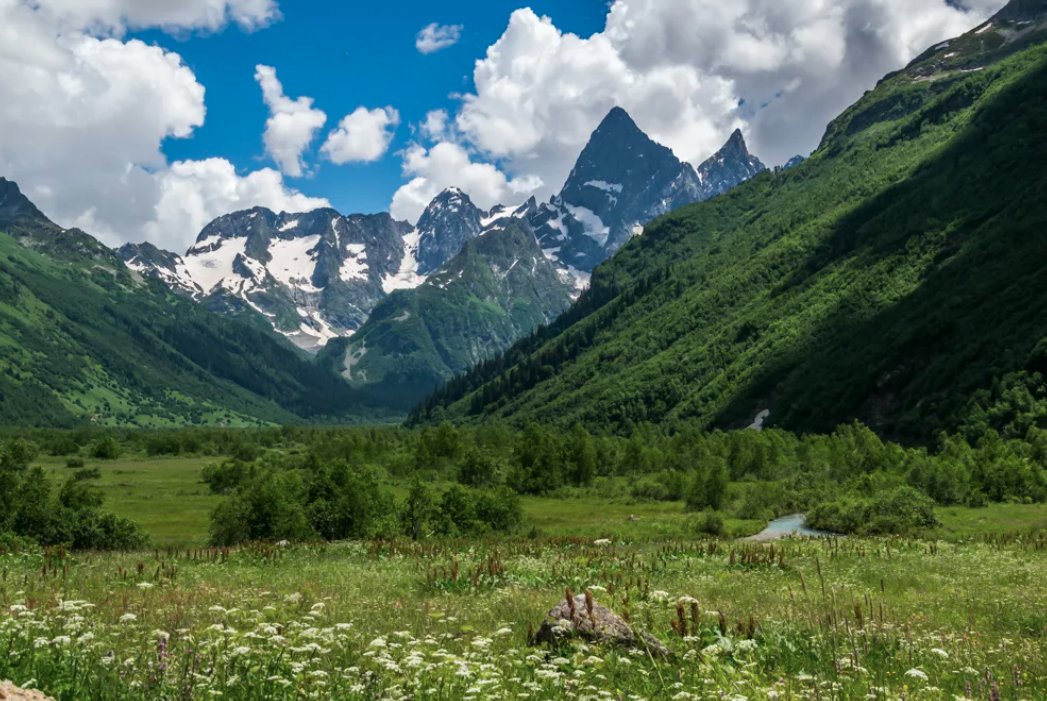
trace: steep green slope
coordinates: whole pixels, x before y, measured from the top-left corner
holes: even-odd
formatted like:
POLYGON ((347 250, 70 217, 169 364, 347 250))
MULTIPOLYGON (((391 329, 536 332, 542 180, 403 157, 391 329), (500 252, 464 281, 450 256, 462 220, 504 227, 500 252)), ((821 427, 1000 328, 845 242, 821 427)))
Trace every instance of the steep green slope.
POLYGON ((918 438, 985 420, 985 408, 1019 385, 1019 405, 1044 381, 1031 373, 1047 369, 1047 287, 1041 284, 1047 265, 1047 139, 1047 57, 1043 1, 1025 2, 1019 17, 998 16, 991 27, 924 55, 904 71, 889 77, 831 125, 819 150, 804 164, 779 174, 764 174, 728 194, 659 219, 594 274, 592 290, 552 326, 451 383, 414 411, 413 420, 502 418, 625 428, 642 421, 692 421, 704 426, 745 425, 761 410, 771 410, 769 422, 800 430, 823 430, 856 417, 888 433, 918 438))
POLYGON ((173 294, 156 281, 143 282, 106 249, 82 232, 66 232, 36 215, 11 218, 0 226, 17 232, 18 239, 0 232, 0 425, 63 426, 90 421, 107 425, 147 425, 297 423, 304 421, 343 420, 374 414, 364 397, 329 372, 304 359, 265 333, 217 316, 173 294))
POLYGON ((394 405, 408 409, 445 381, 511 345, 516 340, 559 315, 570 303, 567 284, 561 279, 553 263, 546 258, 526 223, 507 219, 507 224, 466 242, 462 251, 421 287, 392 294, 375 308, 370 318, 351 339, 334 339, 321 354, 319 360, 347 378, 355 386, 368 389, 394 405))

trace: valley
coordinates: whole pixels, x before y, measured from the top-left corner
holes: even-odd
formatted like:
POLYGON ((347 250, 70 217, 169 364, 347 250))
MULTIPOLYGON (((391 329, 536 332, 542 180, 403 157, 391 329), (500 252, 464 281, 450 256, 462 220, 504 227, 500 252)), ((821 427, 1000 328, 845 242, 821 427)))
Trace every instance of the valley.
POLYGON ((497 42, 486 38, 489 8, 425 7, 437 22, 407 31, 399 24, 421 8, 260 3, 136 4, 0 3, 0 92, 11 104, 0 115, 0 696, 38 690, 49 701, 332 699, 400 701, 1047 701, 1047 144, 1047 0, 794 3, 617 0, 598 9, 604 30, 573 4, 517 9, 497 42), (241 82, 262 93, 253 111, 244 105, 241 82))

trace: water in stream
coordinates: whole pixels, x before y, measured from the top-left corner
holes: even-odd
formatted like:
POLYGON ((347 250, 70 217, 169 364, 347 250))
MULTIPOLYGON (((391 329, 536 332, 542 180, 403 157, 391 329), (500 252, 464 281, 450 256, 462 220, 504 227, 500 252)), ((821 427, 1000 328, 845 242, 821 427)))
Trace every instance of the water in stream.
POLYGON ((806 517, 801 514, 795 514, 771 521, 768 525, 756 538, 761 539, 776 538, 788 535, 792 535, 812 537, 825 537, 834 535, 829 533, 816 530, 805 526, 806 517))

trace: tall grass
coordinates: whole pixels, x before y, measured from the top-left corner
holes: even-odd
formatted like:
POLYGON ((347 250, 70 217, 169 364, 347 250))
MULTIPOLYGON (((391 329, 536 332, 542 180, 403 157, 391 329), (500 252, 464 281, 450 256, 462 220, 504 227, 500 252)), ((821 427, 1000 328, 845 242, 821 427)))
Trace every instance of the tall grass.
POLYGON ((788 541, 766 545, 707 540, 594 540, 578 538, 348 543, 108 555, 39 551, 0 555, 0 677, 36 687, 60 699, 291 698, 410 699, 862 699, 1047 698, 1047 668, 1043 656, 1047 630, 1047 542, 1040 538, 999 537, 961 544, 900 540, 788 541), (567 591, 589 594, 667 644, 673 656, 663 661, 635 651, 593 646, 567 634, 557 649, 530 648, 527 636, 567 591))

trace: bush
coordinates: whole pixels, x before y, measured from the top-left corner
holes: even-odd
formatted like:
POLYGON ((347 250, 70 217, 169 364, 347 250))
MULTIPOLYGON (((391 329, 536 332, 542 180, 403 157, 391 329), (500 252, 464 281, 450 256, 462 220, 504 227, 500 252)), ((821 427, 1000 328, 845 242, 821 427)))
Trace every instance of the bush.
POLYGON ((437 533, 450 536, 479 535, 491 532, 510 533, 518 529, 523 520, 523 511, 519 494, 505 486, 490 490, 477 490, 455 484, 447 489, 441 498, 434 520, 434 528, 437 533))
POLYGON ((639 500, 658 501, 674 501, 673 497, 669 489, 663 483, 652 477, 644 477, 633 485, 630 491, 630 495, 635 499, 639 500))
POLYGON ((92 445, 90 451, 91 458, 104 460, 115 460, 120 456, 121 452, 120 447, 114 437, 108 435, 101 438, 92 445))
POLYGON ((254 477, 256 471, 253 466, 249 466, 239 460, 234 459, 216 463, 207 463, 201 471, 201 480, 208 485, 211 492, 215 494, 231 494, 246 481, 254 477))
POLYGON ((808 516, 807 522, 811 527, 835 533, 871 535, 908 534, 941 525, 934 511, 935 502, 925 495, 910 487, 900 487, 868 499, 849 497, 817 505, 808 516))
POLYGON ((99 467, 93 467, 76 470, 72 478, 77 481, 94 480, 101 479, 101 473, 99 467))
POLYGON ((59 457, 74 455, 78 453, 80 449, 79 445, 69 434, 63 434, 54 440, 49 447, 49 451, 52 456, 59 457))
POLYGON ((725 521, 721 513, 714 511, 707 511, 691 518, 690 523, 690 530, 694 533, 715 536, 722 536, 727 534, 725 521))
POLYGON ((145 451, 147 455, 152 456, 170 455, 177 456, 182 452, 182 442, 180 436, 172 433, 157 433, 147 437, 145 441, 145 451))
POLYGON ((24 471, 38 454, 38 449, 36 445, 29 441, 24 439, 15 439, 8 444, 0 455, 0 468, 17 472, 24 471))
POLYGON ((65 466, 68 468, 82 468, 86 465, 84 458, 77 456, 73 456, 66 459, 65 466))

